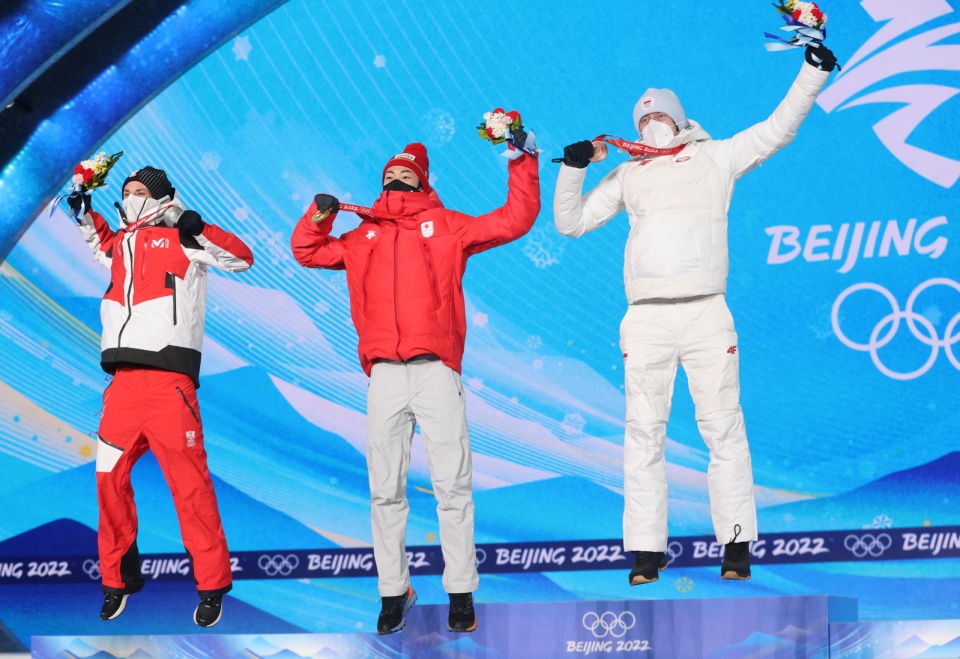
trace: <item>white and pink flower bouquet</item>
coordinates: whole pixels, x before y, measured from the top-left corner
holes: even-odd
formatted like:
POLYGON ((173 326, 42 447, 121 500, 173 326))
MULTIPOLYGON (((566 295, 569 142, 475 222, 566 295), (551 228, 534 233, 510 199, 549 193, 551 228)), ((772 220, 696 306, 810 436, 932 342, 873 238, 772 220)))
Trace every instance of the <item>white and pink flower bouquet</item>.
POLYGON ((816 46, 822 43, 826 37, 827 14, 823 12, 815 2, 806 2, 798 0, 779 0, 780 4, 774 4, 775 9, 779 12, 786 24, 781 30, 794 33, 793 37, 788 40, 767 32, 764 34, 770 38, 775 39, 781 43, 766 43, 766 48, 771 51, 782 50, 810 45, 816 46))
POLYGON ((524 131, 520 114, 517 110, 505 111, 501 108, 495 108, 494 110, 483 115, 484 120, 477 128, 479 136, 495 145, 506 142, 508 146, 507 150, 500 155, 512 160, 521 157, 524 153, 532 155, 540 151, 536 146, 534 131, 524 131))
POLYGON ((495 108, 494 110, 483 115, 484 122, 477 127, 479 136, 497 145, 511 140, 513 130, 522 129, 523 127, 519 112, 515 110, 506 113, 502 108, 495 108))

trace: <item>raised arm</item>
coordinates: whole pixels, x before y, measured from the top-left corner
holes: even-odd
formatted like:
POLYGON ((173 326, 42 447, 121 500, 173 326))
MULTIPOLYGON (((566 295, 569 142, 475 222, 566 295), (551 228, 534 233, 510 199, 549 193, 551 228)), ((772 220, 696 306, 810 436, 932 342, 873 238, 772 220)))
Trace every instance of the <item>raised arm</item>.
POLYGON ((242 272, 252 267, 254 259, 251 248, 234 234, 224 230, 215 225, 203 222, 199 214, 195 210, 182 212, 177 225, 180 231, 181 241, 184 251, 190 259, 223 270, 234 272, 242 272))
POLYGON ((291 239, 291 246, 294 257, 304 267, 339 269, 345 269, 344 256, 346 248, 341 240, 329 236, 340 204, 333 196, 319 194, 295 227, 291 239), (321 210, 330 210, 329 214, 319 222, 312 221, 318 211, 318 205, 322 206, 321 210))
POLYGON ((577 238, 601 226, 624 209, 622 194, 621 166, 613 170, 593 190, 582 196, 582 188, 586 173, 586 167, 571 166, 565 163, 560 165, 554 200, 554 220, 558 231, 565 236, 577 238))
POLYGON ((116 237, 116 232, 110 228, 101 215, 87 206, 87 211, 79 218, 78 227, 82 236, 92 251, 96 260, 105 267, 110 267, 112 262, 113 248, 116 237))
POLYGON ((782 101, 768 119, 752 126, 729 139, 716 142, 717 161, 728 165, 733 176, 739 178, 762 163, 793 140, 800 126, 811 110, 830 73, 828 70, 821 70, 808 63, 804 63, 798 76, 782 101))
POLYGON ((536 155, 525 154, 508 163, 508 191, 506 204, 489 213, 466 219, 460 230, 466 252, 471 255, 514 240, 524 235, 531 229, 540 210, 539 159, 536 155))

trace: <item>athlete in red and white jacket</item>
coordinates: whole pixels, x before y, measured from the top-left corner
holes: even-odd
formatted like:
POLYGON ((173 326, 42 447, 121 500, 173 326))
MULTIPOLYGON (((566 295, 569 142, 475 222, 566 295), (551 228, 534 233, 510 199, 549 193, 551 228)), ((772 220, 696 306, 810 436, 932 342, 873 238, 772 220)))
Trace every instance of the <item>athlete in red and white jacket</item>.
MULTIPOLYGON (((198 383, 204 327, 207 265, 233 272, 246 271, 253 263, 252 251, 238 237, 214 225, 203 222, 195 211, 184 211, 174 192, 171 200, 162 203, 157 198, 126 195, 123 202, 124 227, 117 231, 112 230, 102 216, 87 206, 79 224, 80 231, 100 263, 111 269, 111 282, 101 303, 101 318, 103 323, 101 364, 104 370, 112 374, 120 363, 137 364, 186 374, 198 383)), ((145 167, 133 176, 147 177, 153 168, 145 167)))
POLYGON ((358 333, 360 362, 371 379, 368 394, 368 434, 367 457, 371 492, 374 549, 383 604, 377 630, 383 635, 403 628, 405 613, 417 598, 410 584, 405 545, 405 527, 409 507, 405 495, 409 453, 415 424, 419 423, 427 452, 436 499, 445 569, 442 583, 451 600, 448 628, 452 631, 472 631, 477 626, 471 596, 478 586, 474 540, 471 456, 460 373, 466 330, 462 277, 470 256, 521 237, 530 230, 540 210, 538 157, 525 154, 510 162, 507 204, 477 218, 444 208, 430 186, 426 148, 413 143, 383 167, 383 192, 372 208, 393 218, 364 217, 359 227, 336 238, 329 236, 340 203, 330 195, 318 195, 294 230, 291 243, 294 256, 303 266, 346 270, 353 320, 358 333))
POLYGON ((196 395, 203 337, 207 265, 239 273, 253 265, 252 251, 238 237, 202 220, 198 212, 183 209, 164 171, 146 167, 131 174, 123 184, 122 228, 115 232, 90 205, 89 195, 72 194, 68 201, 78 215, 78 227, 100 263, 111 269, 111 281, 101 304, 103 369, 115 376, 104 394, 104 409, 100 425, 96 466, 99 509, 98 543, 104 600, 100 619, 111 620, 123 613, 128 596, 144 587, 136 539, 138 524, 130 478, 131 468, 147 450, 152 450, 174 495, 183 542, 191 558, 201 602, 194 611, 194 621, 205 628, 218 622, 222 612, 222 595, 232 588, 230 559, 204 451, 202 422, 196 395))

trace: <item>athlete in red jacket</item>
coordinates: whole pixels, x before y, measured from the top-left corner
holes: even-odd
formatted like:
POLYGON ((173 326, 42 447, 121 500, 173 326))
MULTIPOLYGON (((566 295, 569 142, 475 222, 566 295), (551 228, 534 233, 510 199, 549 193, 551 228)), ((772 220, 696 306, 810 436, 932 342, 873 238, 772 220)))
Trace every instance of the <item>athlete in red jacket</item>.
POLYGON ((100 214, 91 209, 89 197, 74 193, 68 200, 73 209, 80 212, 78 227, 100 263, 111 269, 111 281, 101 305, 103 369, 115 376, 104 394, 104 409, 99 431, 96 471, 100 514, 98 540, 104 601, 100 618, 111 621, 123 612, 128 596, 143 587, 136 537, 138 525, 130 477, 132 466, 148 449, 153 451, 172 491, 185 547, 190 556, 201 601, 194 613, 195 623, 206 628, 218 622, 222 612, 222 595, 231 589, 232 579, 229 554, 206 461, 200 412, 196 395, 203 337, 207 265, 240 273, 254 263, 250 249, 234 235, 203 221, 196 211, 184 210, 164 171, 146 167, 131 174, 123 184, 122 228, 114 232, 100 214))
MULTIPOLYGON (((479 584, 475 554, 471 456, 460 373, 466 329, 462 279, 469 256, 521 237, 530 230, 540 209, 538 157, 525 154, 510 162, 507 204, 485 215, 474 217, 444 208, 429 184, 429 163, 424 145, 412 144, 386 164, 383 173, 384 188, 370 215, 355 229, 333 239, 330 235, 340 203, 332 196, 320 194, 296 226, 291 241, 294 256, 303 266, 346 270, 353 320, 358 333, 360 362, 371 379, 368 394, 368 436, 367 457, 371 492, 373 537, 382 607, 377 630, 382 634, 400 630, 417 596, 410 585, 405 545, 405 530, 409 507, 405 493, 410 447, 416 423, 420 423, 436 498, 444 563, 443 586, 450 595, 449 630, 474 631, 477 623, 471 596, 479 584)), ((513 135, 523 146, 522 130, 513 135)))

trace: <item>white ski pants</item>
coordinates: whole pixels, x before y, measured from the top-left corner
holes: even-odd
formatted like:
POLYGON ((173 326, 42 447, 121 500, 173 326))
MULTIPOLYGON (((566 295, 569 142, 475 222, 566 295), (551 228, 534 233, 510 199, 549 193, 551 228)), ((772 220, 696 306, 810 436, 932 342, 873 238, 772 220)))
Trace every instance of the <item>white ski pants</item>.
POLYGON ((367 460, 369 476, 374 553, 379 576, 378 585, 381 597, 402 595, 407 592, 410 581, 405 539, 409 507, 406 492, 411 445, 416 424, 420 425, 437 505, 441 546, 445 565, 442 582, 447 593, 474 592, 479 586, 474 539, 474 503, 472 497, 472 462, 463 391, 459 374, 435 358, 429 357, 403 362, 379 361, 372 367, 367 404, 368 428, 367 460))
POLYGON ((628 551, 666 551, 668 542, 668 493, 665 456, 666 426, 670 413, 677 366, 683 364, 695 404, 698 429, 709 450, 708 484, 712 521, 718 543, 757 540, 757 525, 751 461, 742 411, 739 402, 739 362, 738 339, 724 295, 681 300, 663 300, 631 304, 621 324, 621 347, 625 363, 626 425, 624 445, 624 548, 628 551))

